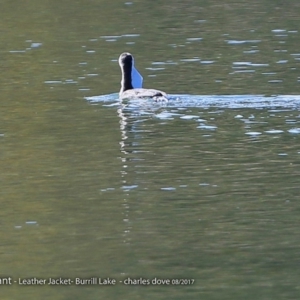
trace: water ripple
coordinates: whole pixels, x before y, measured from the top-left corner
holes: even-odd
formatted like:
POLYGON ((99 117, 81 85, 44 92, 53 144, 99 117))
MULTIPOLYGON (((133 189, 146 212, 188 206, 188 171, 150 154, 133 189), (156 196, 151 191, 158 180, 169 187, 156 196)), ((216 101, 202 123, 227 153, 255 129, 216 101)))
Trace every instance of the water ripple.
MULTIPOLYGON (((120 102, 117 92, 112 94, 98 96, 86 97, 85 99, 91 103, 97 103, 114 102, 128 109, 138 109, 141 111, 149 109, 150 110, 162 107, 173 107, 177 108, 192 107, 198 107, 205 108, 209 107, 228 108, 234 109, 235 108, 252 108, 256 109, 267 108, 271 109, 276 107, 296 109, 300 109, 300 95, 285 95, 275 96, 253 95, 203 95, 169 94, 169 102, 155 102, 152 100, 139 100, 139 99, 126 102, 120 102)), ((280 82, 278 79, 273 82, 280 82)))

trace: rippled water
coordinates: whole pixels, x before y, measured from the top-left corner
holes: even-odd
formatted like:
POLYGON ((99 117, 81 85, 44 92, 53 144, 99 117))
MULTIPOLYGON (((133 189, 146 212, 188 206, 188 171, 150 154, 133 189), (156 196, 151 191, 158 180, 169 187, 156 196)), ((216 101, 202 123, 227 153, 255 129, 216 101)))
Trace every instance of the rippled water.
MULTIPOLYGON (((293 239, 299 218, 297 214, 298 198, 298 165, 300 150, 298 141, 300 131, 299 96, 277 96, 271 97, 247 95, 239 96, 204 96, 171 95, 169 102, 157 103, 136 100, 125 103, 119 102, 117 94, 87 98, 94 105, 100 105, 119 117, 120 129, 120 146, 122 165, 122 184, 110 186, 101 190, 105 195, 113 193, 120 189, 124 191, 124 242, 131 246, 140 248, 134 251, 139 258, 140 271, 136 274, 142 274, 150 266, 166 277, 196 277, 197 285, 171 292, 181 298, 186 294, 208 296, 226 293, 225 299, 246 294, 249 299, 260 294, 263 289, 267 295, 274 293, 293 295, 288 290, 294 285, 298 272, 289 265, 297 260, 297 240, 293 239)), ((147 292, 155 296, 155 287, 147 292)), ((161 293, 170 295, 162 289, 161 293)))
POLYGON ((170 1, 147 2, 139 1, 66 1, 59 3, 30 0, 16 4, 10 1, 3 1, 0 12, 1 43, 1 71, 0 79, 2 100, 0 137, 1 147, 1 256, 1 278, 10 276, 17 282, 10 286, 2 286, 2 298, 13 299, 194 299, 299 299, 299 240, 298 235, 299 213, 299 157, 300 153, 299 96, 299 26, 300 4, 296 1, 281 3, 277 1, 170 1), (120 102, 117 93, 120 87, 120 71, 117 60, 123 51, 130 51, 135 57, 135 65, 144 78, 144 87, 162 89, 171 95, 169 102, 134 101, 120 102), (18 279, 43 278, 88 279, 92 277, 111 278, 117 281, 116 286, 87 285, 81 286, 25 286, 18 284, 18 279), (169 279, 173 285, 162 286, 169 279), (176 284, 180 278, 185 286, 176 284))
MULTIPOLYGON (((122 184, 112 184, 100 191, 106 196, 120 189, 124 191, 124 242, 135 249, 139 267, 132 273, 142 275, 149 267, 165 277, 181 277, 196 278, 197 285, 171 291, 161 290, 162 295, 177 295, 178 300, 186 294, 207 296, 225 294, 224 299, 246 294, 249 299, 259 295, 264 290, 265 295, 272 295, 273 291, 293 297, 292 287, 299 272, 290 265, 297 260, 298 240, 293 238, 299 218, 297 214, 298 198, 299 124, 298 96, 264 97, 260 96, 175 96, 167 103, 132 101, 126 104, 116 101, 117 95, 87 98, 94 105, 104 105, 109 112, 118 115, 120 126, 120 146, 122 165, 122 184)), ((155 296, 155 286, 146 292, 155 296)))
POLYGON ((279 107, 286 108, 298 109, 300 104, 300 95, 281 95, 275 96, 253 95, 215 95, 211 96, 203 95, 176 95, 168 94, 168 100, 164 101, 140 100, 138 99, 125 102, 120 102, 118 94, 109 94, 107 95, 89 97, 85 99, 91 103, 104 103, 111 102, 111 104, 105 104, 105 106, 115 106, 120 105, 125 107, 128 109, 133 109, 136 107, 143 115, 144 108, 155 109, 159 107, 174 108, 192 107, 207 108, 211 107, 228 108, 252 108, 256 109, 269 108, 275 108, 279 107))

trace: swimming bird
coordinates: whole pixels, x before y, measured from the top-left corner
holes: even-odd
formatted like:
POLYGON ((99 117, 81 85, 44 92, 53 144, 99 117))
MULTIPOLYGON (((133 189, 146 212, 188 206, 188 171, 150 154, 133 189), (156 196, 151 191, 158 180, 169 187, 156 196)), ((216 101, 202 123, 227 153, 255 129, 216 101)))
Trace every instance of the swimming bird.
POLYGON ((135 68, 134 65, 134 57, 129 53, 125 52, 120 55, 119 60, 119 64, 122 72, 121 89, 119 93, 120 99, 137 99, 150 98, 156 101, 167 101, 167 94, 163 91, 152 89, 146 89, 142 88, 143 78, 135 68))

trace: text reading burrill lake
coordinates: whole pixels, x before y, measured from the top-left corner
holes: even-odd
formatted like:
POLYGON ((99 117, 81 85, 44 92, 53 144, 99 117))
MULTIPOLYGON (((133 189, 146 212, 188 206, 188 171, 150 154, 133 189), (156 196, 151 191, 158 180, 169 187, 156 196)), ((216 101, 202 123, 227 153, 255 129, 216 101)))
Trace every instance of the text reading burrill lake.
POLYGON ((73 285, 80 286, 89 285, 112 286, 117 284, 130 285, 145 285, 143 286, 152 285, 158 285, 156 286, 165 285, 190 285, 194 284, 195 280, 193 279, 169 279, 157 278, 157 277, 150 279, 139 277, 141 278, 131 278, 129 277, 123 280, 117 280, 109 277, 105 278, 96 277, 86 278, 82 278, 78 277, 74 278, 39 278, 35 277, 27 278, 19 278, 15 280, 11 277, 2 277, 0 280, 0 285, 9 285, 16 284, 24 286, 39 286, 43 285, 56 286, 64 286, 73 285))

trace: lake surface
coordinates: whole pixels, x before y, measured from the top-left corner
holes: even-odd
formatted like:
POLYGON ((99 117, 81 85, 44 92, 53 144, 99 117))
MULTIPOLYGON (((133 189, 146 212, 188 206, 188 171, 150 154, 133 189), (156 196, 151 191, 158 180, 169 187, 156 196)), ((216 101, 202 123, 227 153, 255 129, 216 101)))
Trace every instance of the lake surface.
POLYGON ((29 1, 17 4, 3 0, 0 12, 1 42, 1 82, 2 100, 0 138, 2 151, 1 168, 0 284, 3 278, 12 277, 12 285, 1 285, 1 299, 266 299, 299 299, 299 212, 300 118, 299 27, 300 3, 275 1, 167 1, 76 1, 29 1), (117 94, 120 87, 120 70, 116 59, 125 51, 131 52, 135 58, 135 65, 144 78, 144 87, 162 89, 171 95, 170 101, 156 103, 145 101, 119 102, 117 94), (50 278, 73 280, 71 284, 56 286, 47 284, 50 278), (116 285, 88 284, 94 278, 116 280, 116 285), (27 286, 19 283, 33 278, 44 279, 46 283, 27 286), (76 285, 76 277, 86 284, 76 285))

